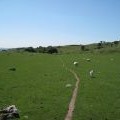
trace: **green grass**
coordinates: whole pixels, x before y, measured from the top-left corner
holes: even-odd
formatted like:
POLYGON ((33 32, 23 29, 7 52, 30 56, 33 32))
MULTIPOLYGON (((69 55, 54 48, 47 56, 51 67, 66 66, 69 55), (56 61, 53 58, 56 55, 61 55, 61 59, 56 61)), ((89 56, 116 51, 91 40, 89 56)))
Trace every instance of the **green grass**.
POLYGON ((21 120, 25 119, 23 116, 27 115, 30 120, 64 120, 70 100, 75 83, 75 79, 73 75, 63 67, 62 59, 67 67, 73 69, 77 73, 80 78, 80 84, 77 98, 76 105, 73 117, 73 120, 105 120, 106 118, 109 120, 120 120, 120 68, 119 64, 120 58, 120 53, 103 53, 105 54, 93 53, 95 54, 85 52, 81 54, 77 53, 73 53, 57 55, 40 54, 24 53, 0 53, 0 107, 6 106, 11 104, 15 104, 19 108, 20 112, 21 120), (95 78, 90 79, 89 74, 89 70, 92 69, 95 71, 95 78), (78 67, 73 66, 73 61, 78 61, 79 63, 78 67), (65 85, 69 83, 73 86, 70 88, 66 88, 65 85), (11 67, 16 67, 16 71, 10 71, 9 68, 13 68, 11 67), (87 57, 91 59, 91 63, 86 61, 87 57), (110 59, 113 58, 113 60, 110 59))
POLYGON ((0 57, 0 107, 6 106, 9 105, 14 104, 19 108, 20 112, 21 120, 25 119, 23 116, 27 115, 28 116, 30 120, 60 120, 64 119, 68 106, 69 101, 71 96, 74 85, 74 78, 69 72, 64 69, 62 64, 58 56, 54 55, 31 54, 26 53, 20 54, 14 53, 6 54, 2 54, 1 52, 0 57), (65 85, 70 82, 73 86, 70 88, 66 88, 65 85), (16 71, 11 71, 8 69, 12 67, 16 67, 16 71))
POLYGON ((77 99, 73 120, 106 120, 104 119, 113 120, 120 120, 120 68, 119 64, 120 58, 120 54, 116 53, 114 54, 77 54, 65 55, 64 57, 64 61, 66 61, 67 66, 68 66, 73 69, 77 72, 80 78, 80 86, 77 99), (95 71, 95 78, 90 79, 92 78, 89 77, 89 70, 92 69, 95 71), (72 61, 75 61, 79 61, 79 66, 77 67, 71 66, 72 61), (90 58, 92 62, 88 62, 87 63, 86 58, 90 58), (113 58, 113 60, 110 59, 113 58), (69 63, 68 61, 69 59, 69 63))

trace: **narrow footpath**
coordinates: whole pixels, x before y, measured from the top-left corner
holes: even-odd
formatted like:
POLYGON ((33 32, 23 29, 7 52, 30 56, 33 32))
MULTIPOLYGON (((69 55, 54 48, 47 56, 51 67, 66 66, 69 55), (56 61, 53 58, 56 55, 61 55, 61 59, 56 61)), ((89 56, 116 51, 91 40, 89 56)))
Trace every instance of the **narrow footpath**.
POLYGON ((75 72, 76 71, 74 71, 70 69, 68 70, 73 74, 77 81, 76 82, 75 87, 73 91, 72 97, 70 101, 67 113, 65 117, 65 120, 72 120, 74 110, 75 106, 76 99, 78 91, 78 88, 80 80, 78 76, 75 72))
POLYGON ((75 88, 74 88, 71 99, 69 104, 67 113, 64 120, 72 120, 73 116, 73 114, 75 106, 76 99, 78 91, 80 80, 77 74, 74 70, 70 69, 68 69, 65 65, 63 60, 61 59, 60 60, 62 63, 64 68, 65 67, 66 70, 71 72, 74 76, 76 80, 75 88))

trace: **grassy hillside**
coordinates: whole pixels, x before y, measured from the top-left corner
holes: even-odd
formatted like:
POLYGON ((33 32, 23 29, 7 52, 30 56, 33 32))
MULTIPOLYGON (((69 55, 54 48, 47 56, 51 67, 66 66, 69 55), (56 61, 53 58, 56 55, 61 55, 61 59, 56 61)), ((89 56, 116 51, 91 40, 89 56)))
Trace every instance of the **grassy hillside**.
POLYGON ((45 120, 52 120, 57 119, 55 120, 60 120, 64 119, 68 106, 69 101, 72 93, 72 90, 74 86, 74 78, 69 72, 64 69, 59 57, 53 55, 33 54, 26 53, 20 54, 16 53, 13 53, 9 54, 0 54, 0 107, 6 106, 8 105, 15 104, 18 108, 20 111, 21 120, 25 120, 24 116, 28 116, 28 119, 35 120, 40 120, 38 119, 45 120), (71 88, 67 88, 64 86, 69 83, 73 85, 71 88), (10 71, 9 69, 13 67, 17 68, 16 69, 16 71, 10 71))
POLYGON ((73 69, 77 72, 79 76, 81 81, 76 105, 74 113, 74 119, 72 120, 119 120, 120 118, 120 78, 120 69, 119 64, 120 58, 120 54, 116 53, 112 54, 73 54, 65 55, 63 58, 67 65, 68 66, 73 69), (90 78, 89 75, 89 70, 91 70, 92 68, 95 72, 94 73, 95 78, 90 78), (71 65, 72 61, 74 61, 75 60, 79 62, 79 66, 77 67, 71 65), (91 58, 91 62, 86 61, 87 58, 91 58))
POLYGON ((120 118, 120 74, 120 70, 119 63, 120 59, 119 46, 110 47, 106 47, 98 50, 94 49, 95 45, 90 45, 92 51, 83 51, 79 52, 80 48, 79 46, 71 46, 59 47, 61 51, 61 54, 47 54, 31 53, 23 52, 17 53, 16 51, 6 52, 5 51, 0 53, 0 106, 1 108, 8 105, 15 104, 20 111, 21 120, 25 120, 24 116, 28 116, 28 119, 33 120, 63 120, 65 116, 68 109, 68 105, 70 101, 73 89, 76 81, 73 75, 63 67, 63 62, 66 67, 73 69, 79 76, 81 81, 80 80, 80 85, 74 113, 73 120, 119 120, 120 118), (89 72, 92 68, 94 71, 95 78, 90 78, 89 72), (76 68, 73 64, 73 61, 78 61, 79 64, 76 68), (72 84, 72 87, 66 89, 66 84, 72 84), (87 58, 90 58, 92 60, 90 62, 86 61, 87 58), (10 68, 16 68, 16 71, 11 71, 10 68), (111 53, 111 49, 115 49, 115 51, 111 53), (103 50, 105 52, 99 52, 103 50), (96 52, 98 54, 92 54, 96 52))
POLYGON ((106 43, 104 46, 103 44, 101 48, 98 48, 98 43, 94 43, 96 44, 92 44, 84 45, 85 46, 85 50, 83 50, 82 51, 81 46, 84 46, 82 45, 72 45, 62 46, 58 47, 59 54, 60 53, 68 53, 66 54, 75 53, 87 53, 85 52, 90 53, 111 53, 116 52, 120 53, 120 43, 117 45, 112 45, 112 46, 106 43))

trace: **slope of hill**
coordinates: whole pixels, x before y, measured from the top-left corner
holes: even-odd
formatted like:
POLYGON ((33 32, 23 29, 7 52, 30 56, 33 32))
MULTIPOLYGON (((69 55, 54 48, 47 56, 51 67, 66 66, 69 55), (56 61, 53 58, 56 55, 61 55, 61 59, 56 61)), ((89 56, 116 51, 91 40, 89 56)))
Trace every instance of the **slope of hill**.
POLYGON ((57 48, 60 54, 61 53, 82 53, 86 52, 91 53, 99 53, 97 52, 102 53, 107 53, 116 52, 120 52, 120 41, 119 44, 115 45, 117 44, 110 43, 102 44, 97 43, 85 45, 73 45, 61 46, 57 47, 57 48))

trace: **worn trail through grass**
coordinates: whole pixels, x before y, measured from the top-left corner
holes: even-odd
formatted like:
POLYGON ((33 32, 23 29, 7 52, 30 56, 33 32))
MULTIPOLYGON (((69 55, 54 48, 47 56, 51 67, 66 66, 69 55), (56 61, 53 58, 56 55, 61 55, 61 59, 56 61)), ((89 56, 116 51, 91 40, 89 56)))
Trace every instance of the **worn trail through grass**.
POLYGON ((77 81, 76 82, 75 87, 73 91, 72 97, 70 102, 69 105, 67 113, 65 117, 65 120, 72 120, 73 113, 75 106, 76 99, 78 91, 79 85, 80 80, 78 76, 75 72, 76 71, 74 71, 70 69, 68 70, 73 74, 77 81))
POLYGON ((76 99, 78 91, 80 80, 80 79, 75 71, 66 67, 62 59, 61 60, 63 64, 63 67, 67 68, 65 69, 71 72, 74 76, 76 80, 75 88, 74 88, 71 99, 69 105, 67 113, 65 117, 65 120, 72 120, 74 110, 75 106, 76 99))

